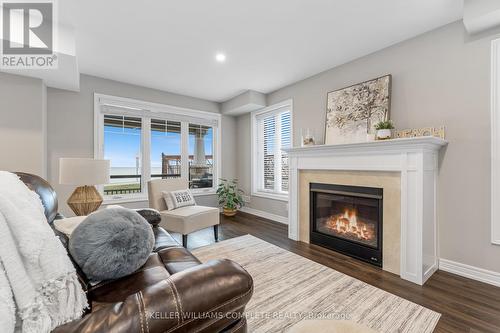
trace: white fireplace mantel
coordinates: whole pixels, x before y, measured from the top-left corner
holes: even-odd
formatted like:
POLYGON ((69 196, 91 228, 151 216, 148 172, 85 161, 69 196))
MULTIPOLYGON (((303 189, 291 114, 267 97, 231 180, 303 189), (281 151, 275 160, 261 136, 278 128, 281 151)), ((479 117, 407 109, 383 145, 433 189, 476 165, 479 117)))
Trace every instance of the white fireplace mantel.
POLYGON ((349 144, 325 145, 288 149, 290 173, 289 208, 289 238, 299 241, 299 170, 372 171, 388 171, 399 172, 401 176, 401 236, 400 277, 421 285, 438 269, 437 240, 436 193, 437 189, 438 153, 441 148, 447 145, 447 141, 434 137, 419 137, 349 144))

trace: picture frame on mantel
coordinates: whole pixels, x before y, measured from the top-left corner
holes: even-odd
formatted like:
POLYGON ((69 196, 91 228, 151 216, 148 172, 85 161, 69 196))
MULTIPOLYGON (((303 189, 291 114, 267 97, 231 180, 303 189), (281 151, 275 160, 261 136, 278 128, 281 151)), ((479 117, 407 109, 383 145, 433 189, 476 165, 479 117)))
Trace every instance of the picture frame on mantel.
POLYGON ((327 96, 325 132, 325 137, 324 144, 327 145, 363 142, 367 141, 367 137, 371 134, 376 133, 374 127, 378 122, 390 119, 392 80, 392 75, 388 74, 383 76, 329 92, 327 96))

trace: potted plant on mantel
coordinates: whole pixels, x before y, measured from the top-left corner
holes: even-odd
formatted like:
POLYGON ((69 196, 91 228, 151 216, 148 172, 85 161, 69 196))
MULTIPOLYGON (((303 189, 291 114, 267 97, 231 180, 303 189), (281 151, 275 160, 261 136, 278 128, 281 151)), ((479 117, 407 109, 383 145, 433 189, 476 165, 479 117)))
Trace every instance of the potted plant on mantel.
POLYGON ((242 195, 244 192, 238 188, 238 180, 235 179, 231 180, 224 179, 220 179, 217 191, 219 206, 223 208, 223 214, 230 217, 236 215, 238 209, 243 206, 243 200, 242 195))
POLYGON ((392 131, 394 128, 393 122, 390 120, 385 120, 387 121, 382 121, 378 123, 375 125, 376 133, 376 139, 378 140, 382 140, 391 139, 392 137, 392 131))

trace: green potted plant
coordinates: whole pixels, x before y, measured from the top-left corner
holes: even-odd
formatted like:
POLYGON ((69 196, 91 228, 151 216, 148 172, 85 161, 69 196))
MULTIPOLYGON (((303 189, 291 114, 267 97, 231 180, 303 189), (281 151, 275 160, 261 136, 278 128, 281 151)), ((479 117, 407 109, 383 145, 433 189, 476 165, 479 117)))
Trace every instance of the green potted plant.
POLYGON ((221 179, 219 184, 216 192, 218 197, 219 206, 223 208, 223 214, 226 216, 232 216, 236 215, 238 209, 244 205, 242 195, 244 192, 238 188, 238 180, 235 179, 231 180, 221 179))
POLYGON ((394 128, 393 122, 390 120, 385 120, 387 121, 382 121, 376 124, 375 126, 376 132, 376 136, 377 140, 384 140, 392 138, 392 131, 394 128))

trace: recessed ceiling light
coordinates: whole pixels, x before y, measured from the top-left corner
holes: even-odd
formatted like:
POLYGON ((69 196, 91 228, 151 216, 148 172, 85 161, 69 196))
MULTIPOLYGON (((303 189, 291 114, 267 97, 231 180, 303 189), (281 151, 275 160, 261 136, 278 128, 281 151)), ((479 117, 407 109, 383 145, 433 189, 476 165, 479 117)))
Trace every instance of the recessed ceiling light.
POLYGON ((217 53, 215 58, 217 62, 224 63, 226 59, 226 55, 223 53, 217 53))

